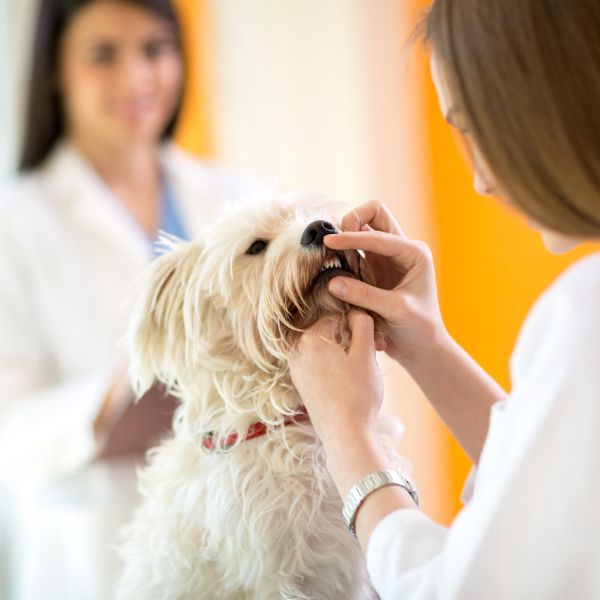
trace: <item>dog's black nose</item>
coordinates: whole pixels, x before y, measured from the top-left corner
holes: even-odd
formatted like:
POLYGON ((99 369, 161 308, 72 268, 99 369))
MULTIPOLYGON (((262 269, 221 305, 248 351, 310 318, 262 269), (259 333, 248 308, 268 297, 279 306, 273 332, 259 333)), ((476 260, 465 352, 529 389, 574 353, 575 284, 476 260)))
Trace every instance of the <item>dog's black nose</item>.
POLYGON ((310 223, 305 229, 301 238, 301 246, 310 246, 312 245, 319 246, 323 244, 323 238, 328 235, 337 233, 337 228, 329 222, 322 220, 317 220, 310 223))

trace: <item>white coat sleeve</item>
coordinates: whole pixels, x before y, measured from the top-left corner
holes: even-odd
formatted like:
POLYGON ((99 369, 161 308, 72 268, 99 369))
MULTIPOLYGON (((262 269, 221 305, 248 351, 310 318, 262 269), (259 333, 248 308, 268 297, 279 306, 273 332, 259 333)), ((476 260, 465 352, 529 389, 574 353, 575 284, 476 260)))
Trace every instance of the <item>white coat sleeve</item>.
POLYGON ((6 238, 1 243, 0 273, 0 480, 10 484, 26 478, 54 478, 69 474, 79 469, 96 455, 97 448, 93 430, 93 424, 114 375, 112 366, 99 367, 97 371, 64 380, 57 377, 51 358, 45 353, 36 322, 35 300, 27 280, 27 276, 6 238))
POLYGON ((600 520, 596 501, 600 494, 600 471, 597 466, 600 449, 600 304, 596 299, 584 306, 559 294, 551 298, 530 322, 529 333, 523 341, 515 367, 517 378, 505 409, 492 411, 489 434, 479 464, 474 495, 449 528, 442 527, 415 509, 398 510, 386 516, 378 525, 370 538, 367 555, 369 573, 382 600, 403 599, 467 599, 600 598, 600 520))

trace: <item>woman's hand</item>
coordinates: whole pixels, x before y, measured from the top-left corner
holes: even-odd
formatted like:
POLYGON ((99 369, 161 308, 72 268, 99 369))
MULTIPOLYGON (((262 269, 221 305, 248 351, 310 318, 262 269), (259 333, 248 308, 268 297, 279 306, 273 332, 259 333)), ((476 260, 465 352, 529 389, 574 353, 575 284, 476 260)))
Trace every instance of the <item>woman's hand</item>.
POLYGON ((313 425, 327 452, 338 441, 356 437, 376 439, 376 422, 383 395, 382 377, 375 356, 374 325, 372 317, 360 310, 352 309, 349 314, 349 322, 351 333, 351 344, 347 351, 334 340, 336 328, 335 317, 323 317, 305 333, 301 336, 297 352, 288 360, 292 379, 310 415, 313 425))
POLYGON ((342 221, 342 233, 326 236, 323 241, 327 247, 336 250, 360 249, 365 251, 365 257, 375 277, 376 288, 353 278, 336 277, 327 285, 331 294, 355 306, 370 310, 380 315, 387 322, 386 352, 401 363, 427 358, 447 336, 439 308, 433 262, 430 250, 424 242, 408 239, 388 209, 381 202, 370 201, 346 215, 342 221))
MULTIPOLYGON (((445 328, 439 309, 433 263, 429 249, 423 242, 410 240, 404 235, 395 219, 382 203, 371 201, 359 207, 345 217, 342 222, 343 233, 325 236, 324 245, 336 250, 362 249, 375 277, 377 288, 352 278, 336 277, 329 282, 329 292, 350 304, 378 313, 387 322, 386 352, 404 366, 473 461, 477 464, 487 433, 490 409, 494 403, 505 398, 506 393, 451 337, 445 328), (334 285, 344 283, 345 293, 341 294, 334 285)), ((312 377, 307 370, 306 377, 312 377)))
POLYGON ((104 401, 97 415, 93 426, 96 439, 100 442, 104 441, 110 433, 114 426, 128 406, 133 400, 133 394, 129 378, 127 366, 123 366, 116 375, 106 394, 104 401))
MULTIPOLYGON (((297 353, 288 359, 292 379, 310 415, 312 424, 321 440, 327 457, 327 467, 342 499, 346 497, 352 486, 371 473, 390 467, 390 459, 380 442, 376 429, 377 416, 382 403, 383 391, 382 376, 375 358, 374 322, 371 316, 361 310, 352 309, 348 315, 351 334, 350 347, 346 350, 333 340, 337 329, 334 317, 324 317, 301 336, 297 353)), ((369 495, 358 512, 355 524, 360 542, 365 552, 372 532, 381 519, 391 512, 400 508, 417 508, 406 491, 396 486, 386 486, 369 495)))

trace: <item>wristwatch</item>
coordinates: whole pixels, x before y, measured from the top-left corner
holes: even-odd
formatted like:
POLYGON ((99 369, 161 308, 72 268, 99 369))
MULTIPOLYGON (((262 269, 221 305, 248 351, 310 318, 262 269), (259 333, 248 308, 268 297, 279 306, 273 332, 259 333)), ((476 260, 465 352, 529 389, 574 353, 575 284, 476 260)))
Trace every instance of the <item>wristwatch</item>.
POLYGON ((367 475, 364 479, 352 487, 346 497, 342 512, 344 520, 351 534, 356 538, 355 523, 356 516, 358 509, 367 496, 383 486, 390 485, 397 485, 403 487, 410 495, 417 506, 419 505, 418 494, 407 478, 395 470, 389 469, 384 469, 367 475))

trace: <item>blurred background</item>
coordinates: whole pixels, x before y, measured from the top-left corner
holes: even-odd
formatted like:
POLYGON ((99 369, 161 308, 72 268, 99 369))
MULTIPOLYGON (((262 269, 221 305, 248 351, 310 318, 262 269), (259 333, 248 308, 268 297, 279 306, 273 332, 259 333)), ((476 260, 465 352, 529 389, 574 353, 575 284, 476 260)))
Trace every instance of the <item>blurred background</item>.
MULTIPOLYGON (((428 70, 427 54, 419 43, 407 49, 405 44, 426 1, 408 0, 176 0, 184 31, 189 81, 177 138, 181 145, 198 156, 214 158, 238 172, 266 182, 278 181, 280 188, 313 191, 354 204, 375 198, 389 204, 408 236, 425 240, 433 248, 442 310, 449 331, 466 350, 508 390, 510 354, 523 319, 535 299, 560 271, 590 248, 560 257, 550 256, 524 220, 493 200, 475 195, 469 165, 438 109, 428 70)), ((386 374, 386 408, 402 418, 406 426, 404 452, 412 461, 425 513, 447 525, 460 508, 459 494, 471 464, 417 388, 399 367, 384 360, 381 364, 386 374)), ((37 0, 0 0, 0 175, 8 178, 16 167, 32 22, 37 0)))

